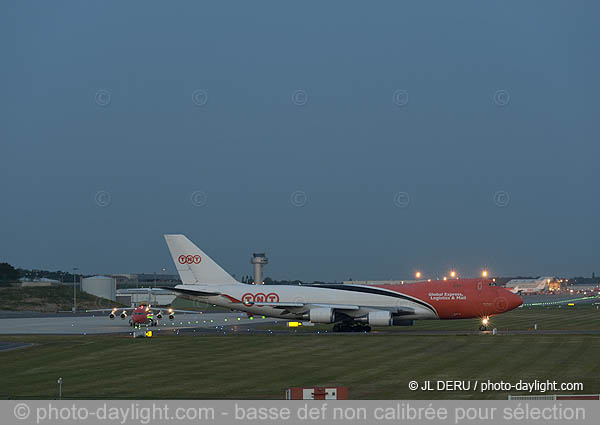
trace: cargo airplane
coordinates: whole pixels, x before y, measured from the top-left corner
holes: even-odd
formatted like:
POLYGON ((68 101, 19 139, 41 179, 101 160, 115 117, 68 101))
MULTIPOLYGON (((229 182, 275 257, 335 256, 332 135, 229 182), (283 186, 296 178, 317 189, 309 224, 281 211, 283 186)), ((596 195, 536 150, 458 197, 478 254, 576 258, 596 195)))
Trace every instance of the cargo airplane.
POLYGON ((185 298, 193 299, 231 309, 245 312, 250 315, 259 315, 290 320, 300 320, 333 325, 333 332, 369 332, 372 326, 411 326, 415 320, 431 319, 435 320, 481 318, 480 330, 486 330, 491 316, 514 309, 522 304, 522 299, 509 291, 489 284, 487 279, 457 279, 425 281, 401 285, 358 285, 352 284, 286 285, 249 285, 237 281, 183 235, 164 235, 165 239, 183 284, 168 289, 185 298))
MULTIPOLYGON (((124 320, 128 318, 128 313, 132 314, 129 320, 129 325, 134 327, 147 326, 158 326, 160 320, 166 315, 170 320, 174 320, 176 313, 188 313, 197 314, 202 312, 197 311, 177 310, 170 308, 162 308, 152 307, 150 303, 141 302, 137 307, 121 308, 115 307, 111 309, 104 309, 86 310, 86 312, 109 312, 108 318, 113 319, 119 317, 124 320)), ((148 299, 150 299, 151 291, 152 290, 148 289, 148 299)))

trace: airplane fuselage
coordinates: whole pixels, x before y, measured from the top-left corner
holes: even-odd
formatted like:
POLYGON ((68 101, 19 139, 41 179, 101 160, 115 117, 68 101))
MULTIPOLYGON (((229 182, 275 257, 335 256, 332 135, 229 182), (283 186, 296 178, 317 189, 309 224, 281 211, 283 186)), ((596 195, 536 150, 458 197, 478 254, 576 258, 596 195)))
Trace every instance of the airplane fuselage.
POLYGON ((243 284, 209 285, 178 285, 175 289, 180 295, 255 315, 292 319, 300 319, 306 317, 306 311, 314 308, 334 306, 348 318, 359 318, 375 310, 387 310, 407 320, 483 318, 511 310, 522 304, 521 298, 500 287, 492 286, 484 279, 453 279, 445 281, 422 282, 399 285, 353 285, 343 284, 321 285, 247 285, 243 284))

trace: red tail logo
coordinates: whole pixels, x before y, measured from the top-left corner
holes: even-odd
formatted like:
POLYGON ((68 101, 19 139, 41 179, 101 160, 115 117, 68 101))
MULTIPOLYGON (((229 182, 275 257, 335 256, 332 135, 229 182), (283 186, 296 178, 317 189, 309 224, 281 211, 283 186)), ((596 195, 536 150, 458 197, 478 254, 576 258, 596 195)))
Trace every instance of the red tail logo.
POLYGON ((201 256, 199 255, 180 255, 178 258, 178 262, 181 264, 199 264, 201 261, 201 256))

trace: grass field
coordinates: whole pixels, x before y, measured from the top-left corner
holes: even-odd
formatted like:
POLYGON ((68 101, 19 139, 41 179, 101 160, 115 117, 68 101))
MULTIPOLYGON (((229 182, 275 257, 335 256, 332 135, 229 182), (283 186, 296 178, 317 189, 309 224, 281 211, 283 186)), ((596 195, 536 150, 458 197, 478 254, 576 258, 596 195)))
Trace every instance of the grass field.
POLYGON ((421 336, 384 334, 296 335, 260 335, 195 336, 165 336, 149 339, 132 339, 120 336, 83 337, 37 336, 1 338, 7 341, 23 341, 36 343, 33 347, 0 353, 0 398, 56 398, 56 380, 60 375, 64 378, 63 395, 67 398, 116 398, 281 399, 287 386, 347 385, 352 399, 427 399, 431 398, 456 399, 505 399, 509 392, 410 392, 407 387, 410 380, 484 380, 516 382, 521 379, 530 382, 549 379, 559 382, 583 382, 585 393, 600 393, 600 337, 592 335, 444 336, 421 336))

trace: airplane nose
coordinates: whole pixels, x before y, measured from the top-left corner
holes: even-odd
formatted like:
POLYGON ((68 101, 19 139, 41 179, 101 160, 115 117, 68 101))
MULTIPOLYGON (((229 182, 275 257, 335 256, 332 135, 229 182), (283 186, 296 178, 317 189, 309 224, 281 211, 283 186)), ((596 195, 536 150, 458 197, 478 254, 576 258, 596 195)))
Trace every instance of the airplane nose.
POLYGON ((517 295, 503 288, 495 288, 495 298, 494 305, 496 313, 500 313, 512 310, 520 306, 523 302, 521 298, 517 295))
POLYGON ((521 297, 509 291, 508 291, 510 295, 509 298, 509 310, 515 309, 516 308, 523 304, 523 301, 521 297))

